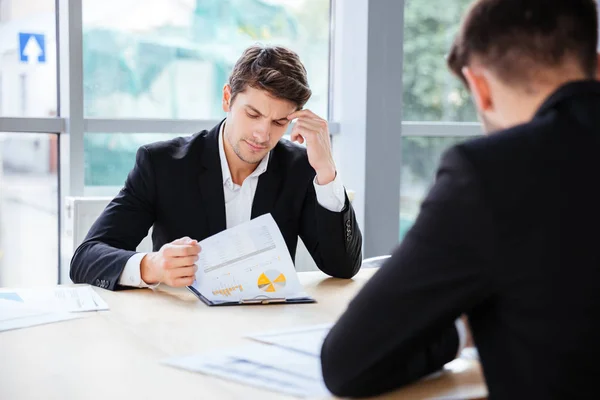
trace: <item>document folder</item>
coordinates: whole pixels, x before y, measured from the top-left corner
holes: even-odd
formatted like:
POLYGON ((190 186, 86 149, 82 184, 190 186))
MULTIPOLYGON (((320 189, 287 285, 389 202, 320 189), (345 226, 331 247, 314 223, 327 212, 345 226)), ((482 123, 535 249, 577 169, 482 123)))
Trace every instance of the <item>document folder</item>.
POLYGON ((257 305, 280 304, 291 304, 312 303, 316 303, 315 299, 309 296, 304 297, 282 298, 276 298, 262 297, 250 299, 232 300, 209 300, 204 296, 195 288, 191 286, 186 287, 204 303, 210 306, 224 306, 247 305, 257 305))

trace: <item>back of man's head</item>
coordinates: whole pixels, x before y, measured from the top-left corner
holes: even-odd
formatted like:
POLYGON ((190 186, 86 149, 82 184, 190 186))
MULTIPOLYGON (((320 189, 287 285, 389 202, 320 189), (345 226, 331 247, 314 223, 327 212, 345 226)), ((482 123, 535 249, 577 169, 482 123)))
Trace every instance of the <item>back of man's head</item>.
POLYGON ((598 18, 596 0, 478 0, 471 7, 463 22, 462 28, 454 43, 448 59, 448 64, 451 70, 466 83, 462 68, 476 62, 492 72, 508 85, 536 84, 536 80, 541 80, 553 76, 553 71, 559 74, 566 67, 576 67, 587 78, 594 78, 597 68, 598 18))

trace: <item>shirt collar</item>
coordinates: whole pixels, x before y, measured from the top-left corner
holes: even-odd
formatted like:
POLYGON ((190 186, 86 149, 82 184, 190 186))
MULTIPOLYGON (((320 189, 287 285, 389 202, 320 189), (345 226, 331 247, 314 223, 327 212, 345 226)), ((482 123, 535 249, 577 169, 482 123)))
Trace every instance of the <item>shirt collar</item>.
MULTIPOLYGON (((221 124, 219 131, 218 142, 219 140, 219 153, 222 172, 223 182, 224 185, 231 181, 232 186, 233 183, 224 148, 224 129, 226 121, 225 119, 221 124)), ((257 177, 261 175, 266 172, 270 156, 270 151, 261 161, 257 167, 248 177, 257 177)))

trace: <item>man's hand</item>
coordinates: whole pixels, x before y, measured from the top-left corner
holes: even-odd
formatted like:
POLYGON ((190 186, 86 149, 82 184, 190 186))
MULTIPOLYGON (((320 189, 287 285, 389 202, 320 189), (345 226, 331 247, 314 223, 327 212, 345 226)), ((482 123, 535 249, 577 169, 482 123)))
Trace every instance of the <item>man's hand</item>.
POLYGON ((197 241, 193 240, 188 237, 184 237, 167 244, 163 245, 159 251, 147 254, 141 261, 141 277, 143 281, 150 285, 160 283, 164 283, 173 287, 182 287, 191 285, 195 279, 195 274, 198 268, 194 263, 199 259, 198 255, 201 249, 197 241))
POLYGON ((289 120, 297 119, 291 133, 291 140, 296 141, 302 144, 306 141, 308 159, 310 164, 316 172, 317 176, 317 183, 320 185, 326 185, 335 179, 336 173, 336 169, 331 150, 330 136, 327 121, 321 118, 309 110, 301 110, 293 113, 288 116, 289 120))

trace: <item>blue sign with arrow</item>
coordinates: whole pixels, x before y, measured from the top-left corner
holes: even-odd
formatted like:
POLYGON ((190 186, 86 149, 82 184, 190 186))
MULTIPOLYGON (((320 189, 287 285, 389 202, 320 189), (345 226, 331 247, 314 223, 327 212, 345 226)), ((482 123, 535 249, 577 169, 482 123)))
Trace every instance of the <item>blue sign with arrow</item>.
POLYGON ((19 46, 20 62, 27 63, 33 64, 38 63, 46 63, 46 54, 45 37, 43 34, 29 33, 19 33, 19 46))

